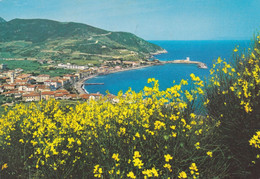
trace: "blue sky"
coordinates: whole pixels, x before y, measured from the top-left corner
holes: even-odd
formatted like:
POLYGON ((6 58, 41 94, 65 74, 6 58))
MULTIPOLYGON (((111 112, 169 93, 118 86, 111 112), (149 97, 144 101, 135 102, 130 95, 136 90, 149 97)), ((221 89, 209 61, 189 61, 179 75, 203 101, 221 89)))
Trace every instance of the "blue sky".
POLYGON ((108 30, 117 31, 125 31, 133 33, 147 40, 232 40, 251 39, 256 32, 260 29, 260 0, 0 0, 0 16, 7 20, 18 18, 44 18, 62 21, 71 21, 85 23, 90 25, 108 30))

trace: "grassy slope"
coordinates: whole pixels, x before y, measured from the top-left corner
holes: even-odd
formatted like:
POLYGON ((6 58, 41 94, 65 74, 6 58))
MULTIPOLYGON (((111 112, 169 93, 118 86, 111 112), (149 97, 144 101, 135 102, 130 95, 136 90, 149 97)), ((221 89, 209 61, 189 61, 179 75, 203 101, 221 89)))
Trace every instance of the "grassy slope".
POLYGON ((96 61, 99 59, 105 60, 109 59, 118 58, 128 60, 146 58, 151 53, 163 49, 160 47, 150 43, 130 33, 120 32, 111 32, 90 26, 85 24, 69 22, 68 24, 50 20, 38 19, 15 19, 8 22, 4 22, 0 23, 0 56, 5 58, 16 57, 24 58, 28 57, 41 58, 48 58, 60 61, 69 61, 78 63, 80 59, 81 64, 92 60, 96 61))

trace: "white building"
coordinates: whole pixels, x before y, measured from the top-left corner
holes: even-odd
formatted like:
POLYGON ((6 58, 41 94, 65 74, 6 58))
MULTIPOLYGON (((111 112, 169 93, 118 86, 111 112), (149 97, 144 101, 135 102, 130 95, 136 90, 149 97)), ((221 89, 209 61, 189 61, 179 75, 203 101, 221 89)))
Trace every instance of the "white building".
POLYGON ((57 68, 58 67, 59 68, 72 69, 83 70, 88 69, 88 66, 83 66, 75 65, 68 63, 66 64, 58 64, 57 68))

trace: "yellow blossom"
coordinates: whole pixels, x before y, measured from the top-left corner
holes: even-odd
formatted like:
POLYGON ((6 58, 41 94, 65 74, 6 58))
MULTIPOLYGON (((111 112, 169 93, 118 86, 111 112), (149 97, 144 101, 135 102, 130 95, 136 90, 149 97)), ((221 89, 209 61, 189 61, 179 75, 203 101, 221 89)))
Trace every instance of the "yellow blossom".
POLYGON ((168 162, 174 158, 169 154, 165 154, 167 155, 164 155, 165 161, 168 162))
POLYGON ((207 153, 208 156, 212 157, 212 153, 213 152, 209 151, 207 153))
POLYGON ((8 166, 6 162, 4 165, 3 164, 1 169, 3 170, 7 168, 8 168, 8 166))
POLYGON ((165 163, 163 167, 166 168, 171 172, 172 170, 171 165, 167 163, 166 165, 165 163))
POLYGON ((118 162, 120 159, 119 158, 119 154, 117 152, 115 155, 115 152, 112 156, 113 159, 118 162))
POLYGON ((132 171, 128 173, 127 176, 128 177, 132 179, 136 179, 136 177, 132 171))
POLYGON ((196 148, 196 149, 200 149, 200 142, 198 142, 194 145, 196 148))
POLYGON ((188 177, 187 176, 186 172, 182 171, 181 173, 180 171, 178 178, 182 179, 183 177, 184 179, 188 177))
POLYGON ((189 168, 189 169, 194 171, 198 171, 197 167, 195 163, 192 163, 190 167, 189 168))

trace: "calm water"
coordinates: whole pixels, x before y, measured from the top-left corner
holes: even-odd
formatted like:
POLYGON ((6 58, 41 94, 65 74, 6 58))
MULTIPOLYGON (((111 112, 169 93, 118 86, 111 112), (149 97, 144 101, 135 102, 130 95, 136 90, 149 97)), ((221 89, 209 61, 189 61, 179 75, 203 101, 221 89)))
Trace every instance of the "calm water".
POLYGON ((188 79, 191 72, 201 77, 202 79, 207 77, 209 74, 209 70, 213 64, 213 60, 215 60, 219 57, 228 59, 232 56, 233 50, 238 44, 240 49, 244 49, 250 47, 250 41, 151 41, 151 42, 160 46, 169 52, 166 54, 161 54, 154 57, 162 61, 167 60, 185 59, 186 57, 190 57, 190 59, 196 61, 200 61, 206 63, 209 68, 207 69, 199 69, 196 65, 186 64, 170 64, 158 66, 154 66, 136 70, 122 72, 101 76, 88 80, 89 83, 104 83, 104 85, 86 86, 84 87, 88 92, 93 93, 99 92, 103 94, 108 90, 111 94, 117 94, 121 90, 124 92, 129 89, 129 87, 136 91, 142 90, 144 86, 147 86, 147 78, 155 78, 159 80, 160 87, 161 91, 173 85, 173 79, 178 83, 183 79, 188 79))

